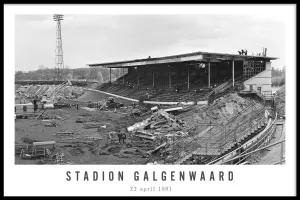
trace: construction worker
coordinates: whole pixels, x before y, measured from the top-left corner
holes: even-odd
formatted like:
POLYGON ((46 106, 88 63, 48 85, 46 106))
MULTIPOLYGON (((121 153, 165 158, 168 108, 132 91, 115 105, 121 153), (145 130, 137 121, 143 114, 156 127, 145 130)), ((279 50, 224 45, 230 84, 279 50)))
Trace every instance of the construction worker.
POLYGON ((37 104, 37 99, 35 98, 33 99, 34 111, 36 111, 38 107, 37 104))
POLYGON ((119 144, 121 144, 122 137, 122 133, 120 131, 117 135, 119 139, 119 144))
POLYGON ((123 144, 125 144, 126 134, 124 133, 122 133, 122 138, 123 144))

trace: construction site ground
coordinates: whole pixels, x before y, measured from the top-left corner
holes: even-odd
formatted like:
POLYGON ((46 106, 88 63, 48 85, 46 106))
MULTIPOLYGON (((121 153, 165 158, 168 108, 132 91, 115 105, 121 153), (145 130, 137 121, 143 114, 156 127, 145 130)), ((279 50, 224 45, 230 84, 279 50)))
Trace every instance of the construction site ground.
MULTIPOLYGON (((57 127, 45 127, 45 124, 49 123, 49 121, 38 120, 34 121, 34 117, 30 119, 16 119, 15 126, 15 142, 18 144, 25 144, 32 141, 56 141, 56 151, 60 153, 64 153, 65 157, 70 163, 79 164, 125 164, 142 163, 146 162, 146 158, 136 151, 136 148, 147 149, 147 142, 132 140, 129 136, 126 140, 126 144, 120 144, 115 133, 111 133, 112 139, 109 139, 108 132, 113 132, 123 127, 126 127, 133 124, 139 119, 131 117, 127 117, 121 114, 108 111, 87 111, 81 108, 78 110, 75 108, 61 108, 63 109, 49 110, 46 112, 53 116, 58 116, 62 119, 55 119, 50 121, 56 121, 57 127), (78 116, 84 117, 86 121, 100 122, 106 128, 100 128, 100 131, 96 128, 87 129, 83 128, 83 124, 75 122, 78 116), (55 135, 59 132, 65 132, 63 131, 74 132, 74 135, 59 136, 55 135), (94 137, 100 140, 84 140, 84 137, 94 137), (81 139, 72 139, 77 137, 81 139), (130 147, 135 145, 134 149, 130 147)), ((16 164, 36 164, 37 160, 22 160, 17 154, 16 159, 16 164)))
MULTIPOLYGON (((190 106, 186 109, 175 116, 170 115, 174 120, 181 119, 184 123, 184 127, 176 127, 179 131, 188 133, 178 137, 173 134, 164 134, 164 138, 169 139, 169 145, 153 154, 151 152, 163 144, 166 140, 150 140, 137 137, 130 131, 126 131, 127 138, 124 144, 120 144, 116 133, 123 131, 129 127, 153 117, 151 113, 143 116, 135 116, 130 113, 130 102, 122 101, 126 107, 112 110, 97 110, 81 106, 78 110, 74 107, 70 108, 52 109, 47 110, 44 115, 50 119, 34 119, 37 117, 31 117, 27 119, 16 119, 15 124, 15 144, 25 144, 36 141, 56 141, 56 152, 63 153, 65 158, 69 164, 131 164, 164 163, 167 157, 171 157, 173 162, 180 159, 198 149, 208 145, 213 149, 216 142, 218 146, 232 142, 234 135, 238 137, 250 128, 252 123, 259 118, 257 112, 263 108, 262 103, 257 100, 248 98, 244 98, 233 92, 231 92, 217 99, 210 105, 198 105, 190 106), (226 131, 229 135, 224 140, 224 133, 222 130, 222 124, 226 124, 226 131), (97 128, 86 127, 90 122, 99 125, 97 128), (78 119, 82 120, 86 123, 80 123, 76 122, 78 119), (50 124, 55 124, 55 126, 46 126, 50 124)), ((95 92, 87 91, 77 99, 81 101, 99 101, 104 100, 108 96, 95 92)), ((16 155, 15 164, 37 164, 39 160, 25 160, 16 155)), ((157 132, 162 131, 162 127, 159 127, 152 130, 157 132)))

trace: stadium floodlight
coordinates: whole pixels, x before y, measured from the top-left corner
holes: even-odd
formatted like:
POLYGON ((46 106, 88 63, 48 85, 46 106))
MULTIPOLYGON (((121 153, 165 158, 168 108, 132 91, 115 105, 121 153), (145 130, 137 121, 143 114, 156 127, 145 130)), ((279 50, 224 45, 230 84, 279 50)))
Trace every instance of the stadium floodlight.
POLYGON ((61 14, 54 14, 53 16, 53 20, 56 21, 64 20, 63 19, 63 15, 61 14))
POLYGON ((61 28, 61 20, 63 20, 63 15, 61 14, 54 14, 53 16, 53 20, 57 22, 56 29, 56 40, 55 57, 55 62, 57 70, 57 78, 58 82, 62 77, 61 78, 62 73, 60 73, 60 70, 64 71, 63 53, 62 45, 61 28))

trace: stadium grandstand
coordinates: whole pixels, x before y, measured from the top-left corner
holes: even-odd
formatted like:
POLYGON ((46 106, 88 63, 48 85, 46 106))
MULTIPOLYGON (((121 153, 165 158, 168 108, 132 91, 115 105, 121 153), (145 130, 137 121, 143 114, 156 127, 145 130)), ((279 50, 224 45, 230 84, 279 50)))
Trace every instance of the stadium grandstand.
POLYGON ((123 70, 123 75, 114 81, 110 81, 101 85, 97 90, 123 97, 135 99, 141 101, 168 102, 190 102, 209 101, 210 97, 231 89, 257 92, 262 94, 271 90, 271 60, 278 59, 273 57, 246 55, 240 55, 219 53, 201 52, 196 52, 192 53, 161 57, 141 59, 115 62, 87 64, 89 67, 100 68, 109 68, 111 73, 111 68, 119 68, 123 70))

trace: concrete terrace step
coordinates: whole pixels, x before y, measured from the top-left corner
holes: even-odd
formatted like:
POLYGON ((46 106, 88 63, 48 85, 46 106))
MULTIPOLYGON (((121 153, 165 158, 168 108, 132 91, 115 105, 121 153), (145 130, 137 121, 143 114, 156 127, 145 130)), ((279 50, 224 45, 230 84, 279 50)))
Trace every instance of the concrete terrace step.
POLYGON ((180 164, 179 165, 182 164, 190 158, 192 157, 192 154, 189 154, 187 155, 183 158, 175 162, 175 164, 178 164, 176 165, 180 164))
POLYGON ((227 152, 232 149, 235 145, 236 144, 232 142, 221 152, 223 153, 227 152))
POLYGON ((216 149, 208 148, 209 149, 203 148, 199 148, 193 152, 192 155, 203 155, 214 156, 221 155, 221 154, 219 150, 220 149, 216 149))

